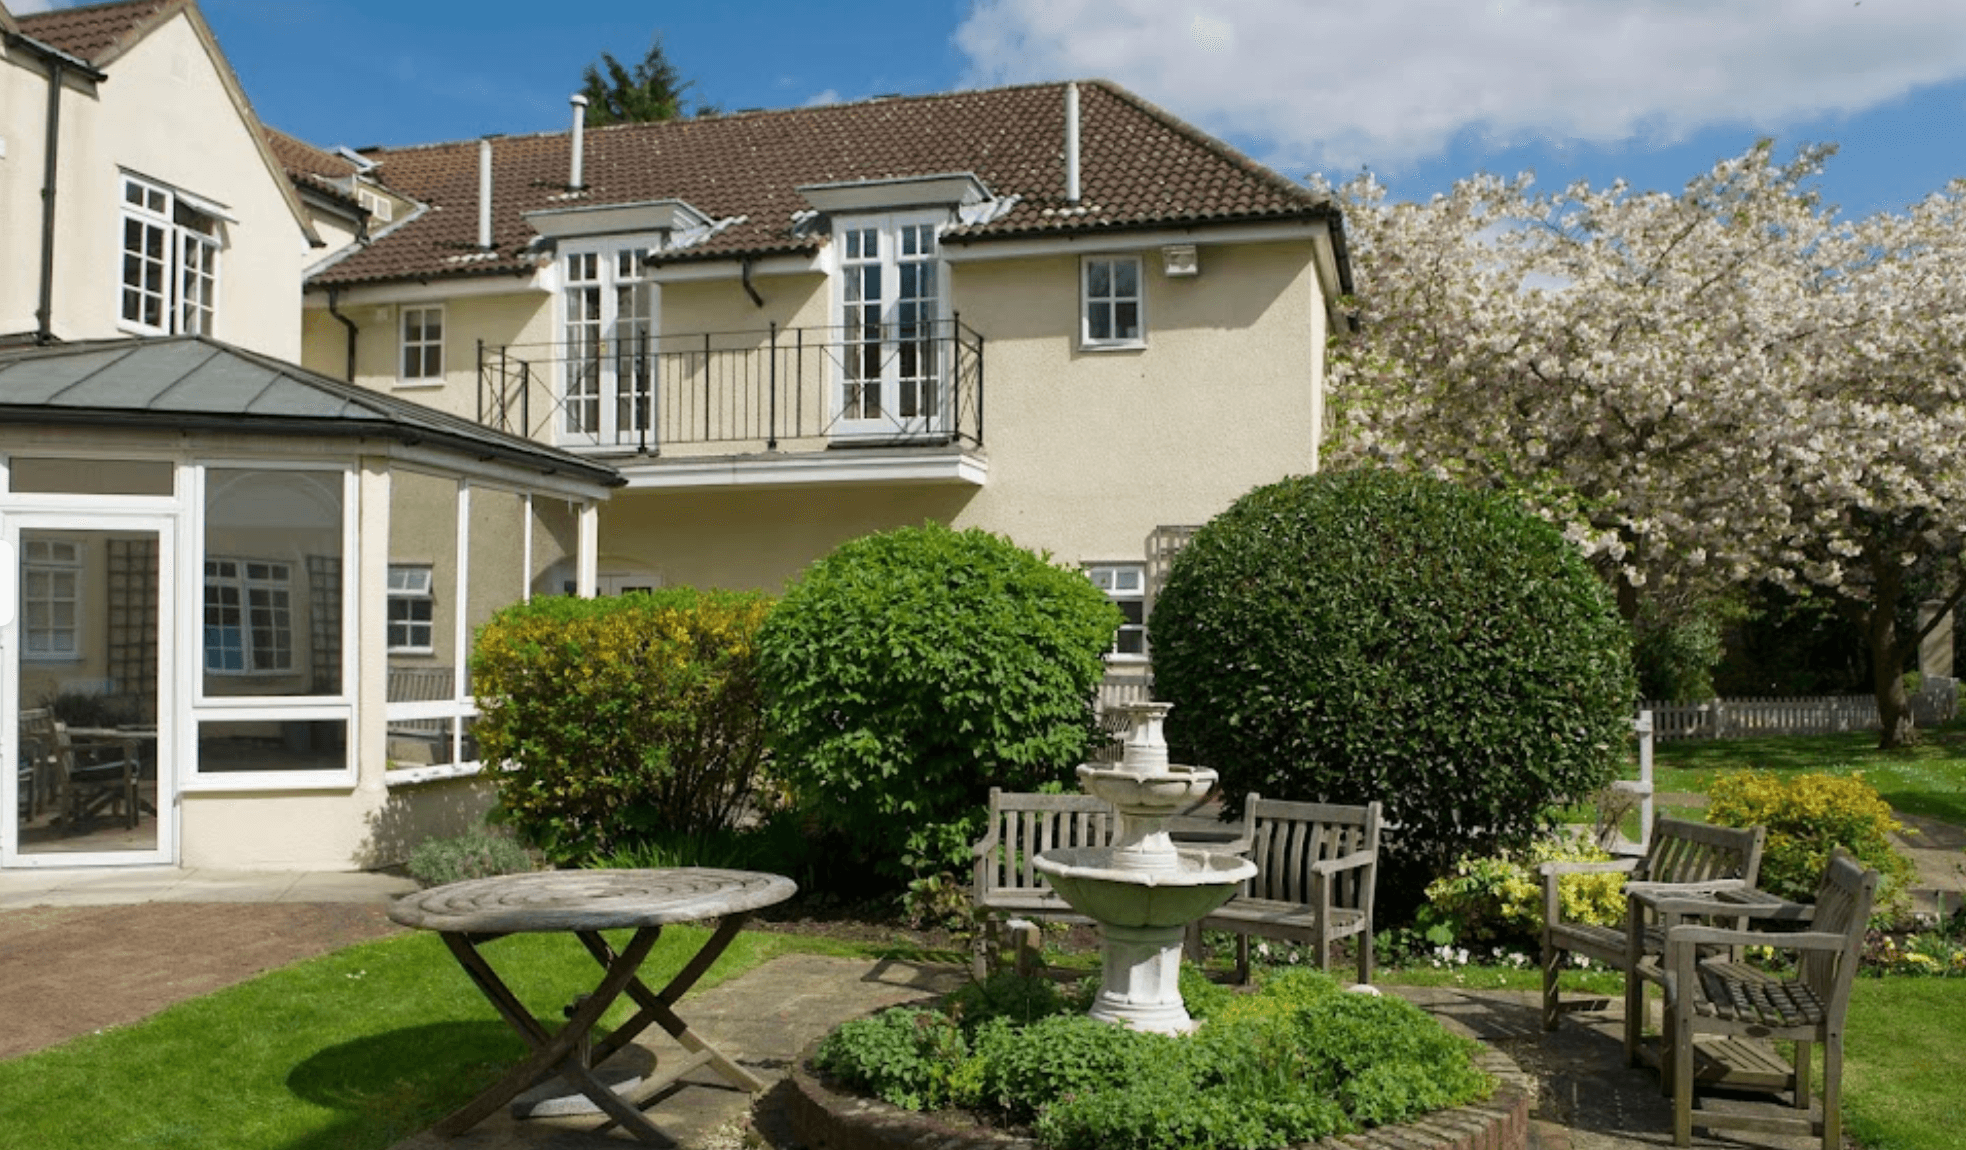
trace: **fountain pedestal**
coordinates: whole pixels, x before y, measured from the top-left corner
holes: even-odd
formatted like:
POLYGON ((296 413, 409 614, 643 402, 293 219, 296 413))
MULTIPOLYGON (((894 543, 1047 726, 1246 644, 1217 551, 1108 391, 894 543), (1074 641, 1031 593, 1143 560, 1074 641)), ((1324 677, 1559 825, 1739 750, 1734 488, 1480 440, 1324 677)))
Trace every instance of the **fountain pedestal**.
POLYGON ((1114 768, 1085 764, 1077 770, 1083 789, 1114 804, 1119 818, 1113 846, 1052 850, 1039 855, 1033 864, 1065 901, 1098 924, 1102 935, 1102 984, 1090 1016, 1144 1030, 1182 1034, 1195 1026, 1181 1002, 1178 977, 1184 929, 1231 897, 1237 884, 1255 874, 1254 864, 1235 856, 1175 846, 1166 830, 1166 819, 1204 799, 1217 781, 1215 771, 1169 763, 1161 728, 1169 704, 1128 704, 1135 720, 1121 763, 1114 768))

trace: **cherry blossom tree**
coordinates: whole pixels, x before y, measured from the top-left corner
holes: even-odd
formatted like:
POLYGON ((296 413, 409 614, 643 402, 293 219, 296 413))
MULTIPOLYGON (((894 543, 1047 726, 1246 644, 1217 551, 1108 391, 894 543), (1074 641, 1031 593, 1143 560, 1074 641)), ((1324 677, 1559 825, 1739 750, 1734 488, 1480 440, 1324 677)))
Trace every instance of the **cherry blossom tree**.
POLYGON ((1390 203, 1369 176, 1332 190, 1346 207, 1357 272, 1356 327, 1333 346, 1334 463, 1374 460, 1516 492, 1560 524, 1614 582, 1628 617, 1644 597, 1696 596, 1755 578, 1836 594, 1869 634, 1886 746, 1910 737, 1900 670, 1919 637, 1894 626, 1911 563, 1945 558, 1955 588, 1966 515, 1959 374, 1966 361, 1966 305, 1959 280, 1966 263, 1966 185, 1957 185, 1904 213, 1845 223, 1808 186, 1833 150, 1811 146, 1783 163, 1765 143, 1717 164, 1674 195, 1580 184, 1543 196, 1527 180, 1474 176, 1426 203, 1390 203))

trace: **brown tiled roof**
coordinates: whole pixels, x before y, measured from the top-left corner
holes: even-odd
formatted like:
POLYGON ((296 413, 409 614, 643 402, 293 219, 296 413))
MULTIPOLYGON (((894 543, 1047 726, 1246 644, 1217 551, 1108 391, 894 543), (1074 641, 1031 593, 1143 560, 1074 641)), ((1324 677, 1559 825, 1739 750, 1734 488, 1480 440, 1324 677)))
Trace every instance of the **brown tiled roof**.
POLYGON ((1063 83, 1055 83, 586 130, 585 196, 567 200, 569 133, 500 137, 493 142, 493 254, 477 253, 478 140, 367 152, 388 187, 432 207, 313 277, 315 285, 529 272, 535 265, 526 248, 536 236, 521 213, 555 207, 679 199, 716 220, 742 218, 702 243, 666 258, 692 260, 814 252, 824 237, 795 227, 795 216, 810 207, 796 189, 806 185, 972 172, 999 198, 1017 196, 1014 207, 987 223, 951 229, 949 242, 1248 221, 1303 220, 1337 215, 1329 203, 1113 84, 1081 82, 1081 199, 1076 209, 1065 200, 1063 83))
POLYGON ((183 5, 184 0, 123 0, 123 2, 57 10, 17 16, 17 23, 22 33, 78 58, 97 64, 115 49, 125 45, 128 39, 164 8, 183 5))
POLYGON ((351 189, 349 178, 359 170, 359 166, 344 156, 326 151, 270 127, 262 127, 268 146, 297 187, 306 187, 333 197, 350 205, 360 206, 351 189))

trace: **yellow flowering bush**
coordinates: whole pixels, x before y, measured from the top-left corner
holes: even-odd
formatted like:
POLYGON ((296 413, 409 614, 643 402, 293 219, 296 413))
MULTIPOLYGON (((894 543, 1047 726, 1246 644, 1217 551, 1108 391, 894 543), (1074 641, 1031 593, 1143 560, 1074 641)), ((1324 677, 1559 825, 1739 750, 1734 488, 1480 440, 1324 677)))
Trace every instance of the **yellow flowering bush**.
MULTIPOLYGON (((1561 861, 1608 861, 1612 856, 1587 841, 1564 838, 1537 840, 1524 857, 1510 856, 1462 857, 1450 874, 1432 881, 1425 890, 1428 902, 1421 915, 1430 942, 1467 944, 1500 940, 1534 940, 1540 933, 1543 921, 1543 893, 1538 867, 1543 863, 1561 861)), ((1559 876, 1558 897, 1565 920, 1613 926, 1623 923, 1626 912, 1623 872, 1559 876)))
POLYGON ((1842 775, 1807 773, 1788 779, 1772 772, 1750 770, 1719 775, 1709 789, 1708 821, 1721 825, 1739 827, 1764 825, 1768 832, 1757 885, 1790 900, 1812 900, 1832 849, 1839 845, 1883 875, 1877 903, 1881 913, 1892 914, 1902 905, 1912 872, 1911 863, 1892 846, 1889 835, 1900 828, 1889 806, 1860 774, 1842 775))
POLYGON ((755 637, 771 605, 763 595, 680 588, 605 599, 540 598, 502 610, 480 631, 471 667, 481 715, 475 729, 483 759, 513 768, 491 774, 498 787, 500 815, 524 841, 561 863, 634 846, 657 832, 697 835, 727 827, 750 801, 768 760, 755 637))

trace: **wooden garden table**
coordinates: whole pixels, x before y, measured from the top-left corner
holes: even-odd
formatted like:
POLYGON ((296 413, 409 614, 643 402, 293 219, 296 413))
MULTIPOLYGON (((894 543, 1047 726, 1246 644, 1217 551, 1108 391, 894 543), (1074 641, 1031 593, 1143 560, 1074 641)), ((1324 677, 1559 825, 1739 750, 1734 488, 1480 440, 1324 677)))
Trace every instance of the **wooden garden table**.
POLYGON ((532 1049, 531 1055, 471 1102, 434 1127, 441 1136, 456 1137, 532 1086, 558 1073, 611 1118, 647 1143, 670 1144, 633 1103, 599 1081, 591 1071, 654 1022, 691 1053, 683 1063, 636 1092, 646 1097, 696 1067, 706 1064, 738 1088, 757 1093, 765 1084, 691 1030, 673 1007, 736 937, 751 911, 784 901, 797 891, 791 879, 765 873, 701 868, 545 871, 470 880, 429 889, 397 900, 388 910, 391 920, 412 928, 437 931, 478 988, 532 1049), (595 988, 568 1008, 567 1023, 553 1034, 518 1000, 480 952, 479 944, 514 933, 562 931, 576 935, 604 972, 595 988), (660 992, 641 983, 637 971, 666 924, 719 918, 714 935, 660 992), (640 1006, 638 1013, 599 1043, 591 1043, 591 1030, 624 991, 640 1006), (600 932, 612 929, 634 929, 632 940, 617 954, 600 932))

